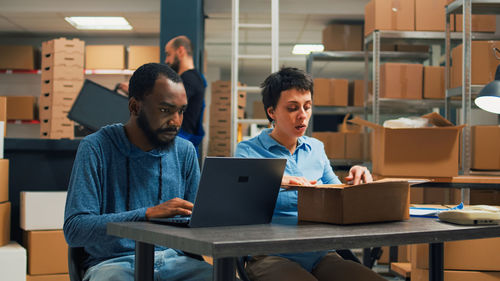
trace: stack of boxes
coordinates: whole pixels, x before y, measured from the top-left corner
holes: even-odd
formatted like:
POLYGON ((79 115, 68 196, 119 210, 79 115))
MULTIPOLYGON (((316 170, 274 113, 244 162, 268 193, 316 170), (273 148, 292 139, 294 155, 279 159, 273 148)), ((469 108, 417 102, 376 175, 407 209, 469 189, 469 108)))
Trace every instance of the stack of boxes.
MULTIPOLYGON (((211 90, 211 95, 209 135, 209 141, 208 156, 230 156, 230 152, 231 144, 230 140, 231 134, 231 81, 216 81, 212 83, 211 90)), ((244 118, 244 112, 246 104, 246 92, 239 91, 237 100, 238 114, 237 112, 238 119, 244 118)))
POLYGON ((60 38, 42 43, 42 80, 41 93, 39 101, 39 110, 41 126, 40 137, 54 139, 67 138, 72 139, 74 136, 74 122, 68 119, 67 115, 83 84, 84 76, 83 60, 84 56, 84 42, 78 39, 69 40, 65 38, 60 38))
POLYGON ((28 257, 27 278, 28 281, 49 280, 69 280, 68 269, 68 247, 63 234, 64 212, 67 192, 51 191, 53 192, 21 192, 20 201, 20 226, 23 231, 23 246, 26 248, 28 257))

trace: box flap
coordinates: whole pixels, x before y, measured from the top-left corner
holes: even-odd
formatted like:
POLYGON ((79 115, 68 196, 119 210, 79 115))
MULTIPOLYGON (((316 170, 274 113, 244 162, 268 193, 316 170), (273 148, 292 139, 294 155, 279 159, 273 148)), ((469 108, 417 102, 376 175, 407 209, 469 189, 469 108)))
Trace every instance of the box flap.
POLYGON ((378 129, 382 129, 383 127, 383 126, 367 121, 362 119, 358 117, 354 117, 354 118, 348 121, 348 122, 362 126, 365 126, 371 128, 378 129))
POLYGON ((439 114, 435 112, 433 112, 422 116, 423 118, 427 118, 431 124, 432 124, 439 127, 443 127, 454 126, 452 123, 439 114))
POLYGON ((388 182, 395 183, 409 184, 408 180, 406 179, 395 179, 387 178, 389 179, 384 179, 371 182, 372 183, 367 183, 355 185, 341 184, 329 184, 311 185, 307 186, 303 185, 291 185, 287 186, 290 188, 299 189, 343 189, 356 187, 358 188, 362 188, 366 186, 374 186, 383 184, 388 182))

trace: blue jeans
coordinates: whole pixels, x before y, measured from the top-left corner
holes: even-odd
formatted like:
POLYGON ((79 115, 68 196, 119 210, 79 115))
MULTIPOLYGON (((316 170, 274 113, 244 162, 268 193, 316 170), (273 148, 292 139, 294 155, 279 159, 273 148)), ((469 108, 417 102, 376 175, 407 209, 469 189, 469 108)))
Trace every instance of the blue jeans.
MULTIPOLYGON (((162 251, 156 251, 154 258, 154 281, 195 280, 212 280, 213 269, 211 265, 205 262, 201 261, 182 255, 171 249, 167 249, 162 251)), ((85 281, 134 281, 134 269, 135 255, 114 258, 103 262, 89 268, 86 272, 83 279, 85 281)))

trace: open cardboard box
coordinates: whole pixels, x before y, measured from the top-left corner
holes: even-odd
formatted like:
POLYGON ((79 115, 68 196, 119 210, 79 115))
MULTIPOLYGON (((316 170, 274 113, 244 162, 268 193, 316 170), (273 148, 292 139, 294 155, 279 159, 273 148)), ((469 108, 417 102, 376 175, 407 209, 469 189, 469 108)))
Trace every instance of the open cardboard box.
POLYGON ((309 186, 295 186, 298 190, 298 220, 330 223, 337 224, 350 224, 376 222, 405 220, 409 219, 409 183, 405 180, 392 180, 386 179, 369 183, 356 185, 336 184, 309 186))
POLYGON ((377 175, 407 177, 452 177, 458 175, 459 159, 459 138, 461 130, 466 125, 455 126, 450 122, 437 113, 431 113, 421 117, 428 118, 430 123, 437 127, 392 129, 358 118, 351 119, 349 122, 374 129, 374 133, 371 150, 372 156, 373 173, 377 175))

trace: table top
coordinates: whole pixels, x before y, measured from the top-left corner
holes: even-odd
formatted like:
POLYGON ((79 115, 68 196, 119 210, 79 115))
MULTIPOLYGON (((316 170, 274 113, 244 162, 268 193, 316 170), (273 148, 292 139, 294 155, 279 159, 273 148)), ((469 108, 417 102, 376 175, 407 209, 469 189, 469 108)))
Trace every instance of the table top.
MULTIPOLYGON (((433 187, 456 188, 486 189, 500 189, 500 176, 496 175, 497 174, 491 175, 483 174, 485 175, 462 175, 454 177, 432 177, 428 178, 422 177, 406 177, 400 179, 407 179, 422 180, 425 182, 421 183, 412 184, 412 187, 433 187)), ((379 179, 386 178, 385 176, 374 175, 375 178, 379 179)))
POLYGON ((421 243, 435 243, 448 241, 495 237, 500 237, 500 225, 480 226, 469 226, 457 225, 441 222, 436 219, 422 218, 411 218, 407 221, 350 225, 346 226, 338 225, 303 222, 298 222, 294 216, 287 218, 276 218, 271 224, 259 225, 195 228, 187 228, 170 226, 148 222, 125 222, 108 224, 108 234, 131 239, 141 242, 169 247, 198 254, 211 256, 215 258, 234 257, 248 255, 300 252, 333 249, 358 248, 421 243))

